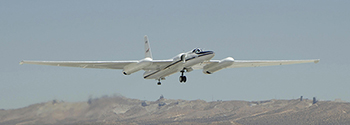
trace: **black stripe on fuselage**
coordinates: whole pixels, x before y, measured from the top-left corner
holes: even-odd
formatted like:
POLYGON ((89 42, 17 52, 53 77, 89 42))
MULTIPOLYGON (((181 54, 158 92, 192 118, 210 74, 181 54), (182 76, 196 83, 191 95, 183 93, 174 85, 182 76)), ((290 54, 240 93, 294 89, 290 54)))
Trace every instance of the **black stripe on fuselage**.
POLYGON ((161 71, 162 70, 158 70, 144 77, 144 79, 151 76, 152 75, 153 75, 161 71))
MULTIPOLYGON (((172 66, 180 62, 181 62, 181 60, 177 60, 179 61, 174 62, 162 69, 163 70, 164 70, 170 67, 171 66, 172 66)), ((149 77, 161 71, 162 70, 158 70, 144 77, 145 78, 149 77)))
MULTIPOLYGON (((199 57, 207 55, 213 54, 213 52, 201 52, 197 54, 198 56, 199 57)), ((170 64, 164 68, 162 70, 164 70, 182 61, 183 60, 179 60, 170 64)), ((161 70, 158 70, 144 77, 145 78, 149 77, 161 71, 161 70)), ((192 57, 188 59, 185 60, 187 61, 191 60, 196 58, 197 57, 192 57)))
POLYGON ((179 60, 171 64, 164 68, 165 69, 166 69, 182 61, 183 60, 179 60))

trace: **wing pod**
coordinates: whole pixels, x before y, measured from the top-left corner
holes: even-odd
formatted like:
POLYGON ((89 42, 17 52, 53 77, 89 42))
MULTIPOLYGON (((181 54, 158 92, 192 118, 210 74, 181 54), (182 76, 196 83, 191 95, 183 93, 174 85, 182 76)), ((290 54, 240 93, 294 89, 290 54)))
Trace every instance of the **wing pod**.
POLYGON ((123 68, 123 74, 125 75, 129 75, 133 73, 143 69, 151 65, 152 65, 152 59, 150 58, 145 58, 136 63, 132 63, 128 65, 123 68))
POLYGON ((211 74, 218 71, 228 67, 232 65, 234 63, 234 59, 232 57, 228 57, 226 58, 221 60, 217 63, 213 63, 205 66, 203 69, 203 73, 206 74, 211 74))

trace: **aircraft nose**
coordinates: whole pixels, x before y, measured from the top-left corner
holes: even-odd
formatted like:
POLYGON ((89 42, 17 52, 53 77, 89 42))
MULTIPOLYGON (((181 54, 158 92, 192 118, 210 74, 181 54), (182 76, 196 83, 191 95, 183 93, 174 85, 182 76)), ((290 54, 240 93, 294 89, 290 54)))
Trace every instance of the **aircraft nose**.
POLYGON ((206 51, 211 54, 215 54, 214 51, 206 51))
POLYGON ((205 51, 210 55, 211 55, 212 58, 215 54, 214 51, 205 51))
POLYGON ((214 51, 208 51, 211 52, 213 54, 215 54, 214 51))

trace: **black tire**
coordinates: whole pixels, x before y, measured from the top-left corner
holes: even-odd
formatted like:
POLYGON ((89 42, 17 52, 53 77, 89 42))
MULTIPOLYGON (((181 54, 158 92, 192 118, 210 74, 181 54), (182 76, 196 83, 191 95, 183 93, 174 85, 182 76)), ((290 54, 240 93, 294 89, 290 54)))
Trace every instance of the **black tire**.
POLYGON ((161 82, 158 82, 157 85, 161 85, 161 82))
POLYGON ((183 76, 183 79, 182 77, 184 84, 187 80, 186 76, 183 76))
POLYGON ((180 83, 184 82, 183 81, 183 76, 180 76, 179 79, 180 83))

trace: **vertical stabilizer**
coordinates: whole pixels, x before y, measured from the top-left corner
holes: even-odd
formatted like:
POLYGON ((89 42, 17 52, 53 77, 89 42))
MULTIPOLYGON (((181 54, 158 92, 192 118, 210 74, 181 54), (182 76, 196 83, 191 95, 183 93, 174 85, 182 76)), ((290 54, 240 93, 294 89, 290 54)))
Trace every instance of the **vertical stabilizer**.
POLYGON ((145 46, 145 58, 148 58, 146 57, 153 59, 152 56, 150 45, 147 35, 144 36, 145 46))

